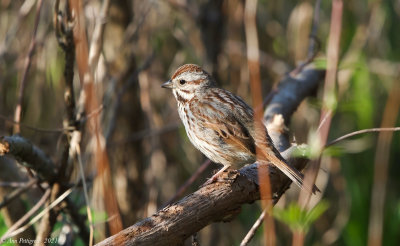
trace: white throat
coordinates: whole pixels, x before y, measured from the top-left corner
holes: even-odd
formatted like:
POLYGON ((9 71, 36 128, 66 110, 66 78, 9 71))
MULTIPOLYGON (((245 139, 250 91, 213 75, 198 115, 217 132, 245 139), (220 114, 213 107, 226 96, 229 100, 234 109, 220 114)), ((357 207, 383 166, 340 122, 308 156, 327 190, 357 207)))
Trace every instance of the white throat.
POLYGON ((182 100, 182 99, 186 101, 187 101, 191 100, 194 96, 194 92, 188 92, 180 90, 173 89, 173 93, 175 97, 179 104, 180 103, 185 103, 182 100))

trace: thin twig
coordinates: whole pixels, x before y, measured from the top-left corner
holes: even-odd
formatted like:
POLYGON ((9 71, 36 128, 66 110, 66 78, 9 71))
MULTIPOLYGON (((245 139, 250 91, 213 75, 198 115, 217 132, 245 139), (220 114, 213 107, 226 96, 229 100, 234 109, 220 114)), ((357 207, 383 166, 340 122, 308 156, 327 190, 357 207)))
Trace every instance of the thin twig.
POLYGON ((88 63, 92 70, 93 73, 98 64, 98 59, 100 55, 100 51, 102 46, 103 40, 103 34, 104 32, 107 15, 110 3, 110 0, 104 0, 98 17, 97 18, 91 41, 89 54, 88 63))
POLYGON ((19 122, 16 121, 5 116, 0 114, 0 119, 2 119, 7 122, 11 122, 12 124, 17 125, 20 127, 22 127, 31 130, 44 133, 59 133, 67 131, 71 131, 75 129, 70 127, 64 128, 59 128, 49 129, 36 127, 32 126, 19 122))
POLYGON ((8 229, 6 233, 0 238, 0 243, 5 241, 7 238, 11 238, 10 233, 12 233, 35 213, 39 210, 42 205, 46 202, 50 195, 51 191, 50 189, 47 189, 40 200, 22 217, 8 229))
MULTIPOLYGON (((16 121, 5 116, 0 114, 0 119, 4 120, 5 121, 33 131, 44 133, 49 133, 49 134, 53 133, 53 134, 65 132, 70 132, 76 130, 76 127, 70 126, 62 128, 58 128, 50 129, 43 128, 31 126, 20 122, 16 122, 16 121)), ((83 116, 79 122, 80 123, 84 123, 89 119, 92 117, 97 116, 103 109, 103 105, 100 105, 98 108, 89 113, 84 117, 83 116)))
POLYGON ((67 190, 55 200, 50 205, 45 208, 31 220, 25 225, 13 231, 7 232, 0 240, 0 242, 7 240, 7 239, 15 236, 24 231, 39 220, 41 218, 49 211, 52 209, 65 199, 68 195, 72 193, 74 187, 67 190))
POLYGON ((6 187, 15 188, 24 187, 30 184, 30 182, 4 182, 0 181, 0 187, 6 187))
POLYGON ((81 119, 81 123, 85 123, 86 121, 92 117, 100 116, 98 115, 103 111, 104 107, 103 104, 100 104, 97 109, 95 109, 92 111, 87 113, 86 116, 81 119))
POLYGON ((305 67, 313 61, 317 55, 320 48, 320 43, 317 34, 319 24, 319 20, 320 6, 321 0, 316 0, 314 9, 314 13, 313 18, 311 30, 309 41, 309 45, 307 57, 305 61, 303 62, 293 70, 290 74, 294 76, 300 73, 304 67, 305 67))
MULTIPOLYGON (((48 212, 44 213, 40 221, 37 226, 36 225, 37 231, 35 240, 36 242, 36 246, 40 242, 44 242, 46 239, 50 237, 53 228, 57 220, 58 215, 60 214, 61 208, 58 206, 56 209, 47 211, 48 212)), ((50 205, 57 197, 61 192, 61 188, 59 183, 54 183, 51 187, 51 192, 50 197, 47 201, 44 207, 46 207, 50 205)))
MULTIPOLYGON (((43 0, 38 0, 36 8, 36 13, 33 32, 29 48, 28 53, 25 59, 25 62, 20 84, 18 95, 17 104, 14 113, 14 121, 18 123, 21 121, 22 107, 22 103, 24 96, 25 88, 27 80, 28 73, 30 68, 33 54, 35 50, 36 44, 37 43, 36 38, 40 17, 41 7, 42 9, 43 0)), ((15 124, 13 128, 13 134, 20 134, 20 128, 18 124, 15 124)), ((29 176, 33 178, 34 176, 30 168, 25 167, 29 176)), ((39 183, 38 186, 42 191, 43 189, 39 183)))
MULTIPOLYGON (((323 104, 320 117, 320 125, 318 130, 319 148, 318 152, 320 155, 327 141, 329 131, 334 108, 332 101, 336 99, 335 94, 335 90, 339 58, 340 38, 341 34, 342 22, 343 4, 342 0, 332 0, 332 7, 331 22, 327 52, 327 69, 324 88, 323 99, 323 104)), ((309 186, 311 186, 315 183, 320 165, 321 155, 310 163, 310 169, 305 173, 304 183, 309 186)), ((311 196, 311 191, 301 190, 298 201, 302 208, 306 207, 311 196)))
POLYGON ((391 127, 389 128, 373 128, 360 130, 349 133, 342 136, 331 141, 324 146, 327 147, 328 147, 333 145, 341 141, 354 136, 366 133, 379 132, 389 132, 400 131, 400 127, 391 127))
MULTIPOLYGON (((25 59, 24 69, 22 74, 18 96, 17 103, 14 115, 14 121, 19 123, 21 119, 22 105, 27 78, 27 77, 31 63, 32 58, 36 45, 36 36, 39 22, 40 18, 40 14, 43 1, 44 0, 38 0, 37 4, 35 21, 34 24, 34 28, 27 56, 25 59)), ((14 134, 19 133, 20 131, 19 125, 14 125, 14 131, 13 129, 14 134)))
POLYGON ((89 199, 86 182, 85 177, 82 160, 81 157, 81 153, 79 144, 76 144, 75 146, 76 150, 79 167, 80 171, 81 179, 83 186, 84 195, 86 206, 87 214, 89 225, 89 235, 90 233, 89 240, 89 246, 92 246, 93 244, 93 231, 94 231, 93 227, 93 223, 90 206, 89 199))
POLYGON ((313 60, 317 53, 319 47, 318 43, 318 39, 317 34, 319 24, 320 16, 320 10, 321 0, 316 0, 315 2, 314 13, 313 18, 311 31, 310 35, 310 39, 308 53, 307 60, 313 60))
POLYGON ((242 241, 240 245, 241 246, 246 246, 254 236, 258 228, 261 226, 267 211, 265 208, 259 217, 253 225, 252 227, 246 235, 244 239, 242 241))
MULTIPOLYGON (((384 226, 383 222, 384 218, 385 206, 386 188, 388 180, 388 175, 390 152, 390 148, 393 136, 393 131, 388 132, 380 132, 378 138, 374 163, 374 176, 371 196, 370 217, 368 229, 368 246, 382 245, 383 239, 383 230, 384 226)), ((393 83, 383 114, 382 118, 381 127, 395 125, 398 118, 400 106, 400 96, 399 98, 400 91, 399 79, 393 83)))
POLYGON ((331 111, 327 111, 324 115, 321 115, 321 117, 317 130, 317 132, 319 132, 326 127, 325 124, 330 124, 330 120, 332 117, 332 113, 331 111))
POLYGON ((34 184, 38 182, 38 180, 34 179, 33 179, 30 181, 24 186, 14 190, 9 194, 3 198, 3 199, 0 203, 0 209, 3 207, 8 205, 9 203, 22 194, 32 187, 34 184))
MULTIPOLYGON (((261 92, 261 85, 260 66, 259 62, 260 58, 258 38, 256 22, 257 0, 247 0, 245 4, 245 12, 244 16, 245 32, 247 47, 247 61, 249 70, 251 94, 252 95, 254 111, 254 122, 261 122, 263 117, 262 106, 263 102, 261 92)), ((261 166, 259 166, 258 179, 260 188, 261 204, 263 209, 271 213, 273 205, 271 197, 272 197, 270 177, 268 171, 261 170, 261 166)), ((265 225, 264 230, 264 235, 265 245, 275 245, 276 239, 274 224, 273 218, 267 214, 264 218, 265 225)), ((267 137, 265 131, 258 128, 255 135, 260 136, 256 140, 262 139, 263 142, 267 137)), ((260 149, 256 147, 256 151, 257 159, 259 159, 260 149)), ((256 142, 256 146, 262 146, 262 143, 256 142)))

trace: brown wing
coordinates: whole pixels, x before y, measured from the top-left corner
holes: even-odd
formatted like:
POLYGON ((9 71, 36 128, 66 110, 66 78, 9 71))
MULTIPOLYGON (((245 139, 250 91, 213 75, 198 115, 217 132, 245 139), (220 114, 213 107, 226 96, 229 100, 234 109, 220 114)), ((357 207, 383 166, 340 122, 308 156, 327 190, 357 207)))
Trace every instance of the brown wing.
POLYGON ((292 180, 296 184, 300 187, 314 192, 318 190, 315 185, 313 188, 304 186, 303 175, 296 169, 289 165, 274 146, 263 123, 259 122, 254 123, 253 114, 253 110, 240 98, 227 91, 216 88, 209 89, 210 97, 208 97, 201 103, 203 126, 212 129, 220 136, 220 138, 228 144, 235 146, 241 151, 246 151, 250 154, 255 155, 255 145, 259 146, 261 153, 260 160, 269 161, 292 180))
POLYGON ((234 117, 230 119, 226 119, 223 121, 217 122, 213 121, 209 122, 203 122, 203 126, 210 129, 214 130, 225 143, 236 147, 239 151, 243 152, 247 152, 251 155, 255 155, 255 146, 254 141, 244 126, 239 123, 234 117))

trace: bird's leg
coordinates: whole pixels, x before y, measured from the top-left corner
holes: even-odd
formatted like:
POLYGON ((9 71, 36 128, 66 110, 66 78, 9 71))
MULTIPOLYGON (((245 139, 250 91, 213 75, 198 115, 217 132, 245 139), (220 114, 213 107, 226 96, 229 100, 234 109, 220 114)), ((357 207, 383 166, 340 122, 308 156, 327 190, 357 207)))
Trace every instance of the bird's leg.
POLYGON ((226 170, 231 166, 226 165, 225 164, 223 168, 222 168, 210 178, 205 182, 203 186, 205 186, 213 183, 217 181, 218 180, 218 176, 219 176, 226 170))

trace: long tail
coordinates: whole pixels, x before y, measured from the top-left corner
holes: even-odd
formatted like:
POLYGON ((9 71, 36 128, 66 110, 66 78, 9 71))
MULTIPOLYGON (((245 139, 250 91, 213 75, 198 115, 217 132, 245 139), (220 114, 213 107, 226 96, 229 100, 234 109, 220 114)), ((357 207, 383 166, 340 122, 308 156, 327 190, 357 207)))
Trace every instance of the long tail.
POLYGON ((314 185, 312 188, 304 183, 304 179, 302 174, 296 169, 284 161, 283 160, 283 156, 281 160, 274 152, 263 149, 262 148, 263 155, 267 161, 269 161, 274 165, 288 177, 298 186, 302 189, 304 189, 315 194, 321 191, 314 185))

